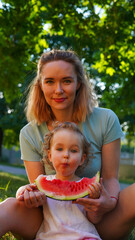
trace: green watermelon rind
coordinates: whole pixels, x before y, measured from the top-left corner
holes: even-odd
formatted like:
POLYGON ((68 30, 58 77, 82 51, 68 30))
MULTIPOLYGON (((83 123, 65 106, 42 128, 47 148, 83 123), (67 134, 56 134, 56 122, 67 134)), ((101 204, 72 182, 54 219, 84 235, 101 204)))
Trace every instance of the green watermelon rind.
MULTIPOLYGON (((69 201, 70 200, 75 200, 79 198, 82 198, 88 195, 90 193, 88 192, 90 191, 86 190, 81 193, 74 195, 70 195, 66 196, 61 194, 62 195, 55 194, 55 192, 48 191, 42 188, 40 184, 40 179, 46 176, 42 175, 40 175, 35 181, 36 184, 39 190, 44 193, 47 197, 57 200, 69 201)), ((95 180, 91 183, 97 182, 98 184, 100 177, 100 175, 98 171, 96 175, 95 176, 95 180)), ((85 178, 83 178, 78 181, 80 182, 85 178)))

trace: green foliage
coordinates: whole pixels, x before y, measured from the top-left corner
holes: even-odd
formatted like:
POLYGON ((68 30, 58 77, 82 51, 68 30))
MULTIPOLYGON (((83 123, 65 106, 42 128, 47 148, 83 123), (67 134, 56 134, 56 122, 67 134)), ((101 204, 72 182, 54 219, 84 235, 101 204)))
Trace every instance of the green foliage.
POLYGON ((135 6, 134 1, 120 0, 113 1, 109 0, 95 0, 89 1, 85 0, 61 1, 56 0, 52 1, 46 0, 25 0, 21 1, 11 0, 3 0, 0 12, 0 20, 1 24, 0 29, 0 88, 0 126, 4 133, 4 144, 8 147, 19 144, 18 139, 19 132, 21 128, 26 122, 24 112, 25 90, 35 73, 37 61, 42 52, 52 48, 59 48, 63 49, 71 48, 77 52, 79 56, 83 59, 84 65, 94 82, 96 91, 99 96, 100 106, 110 108, 116 112, 124 129, 127 133, 127 138, 133 138, 135 130, 135 88, 133 88, 135 77, 134 73, 135 57, 135 47, 134 43, 135 35, 135 23, 134 18, 135 6))
POLYGON ((19 240, 19 239, 14 237, 10 231, 9 233, 7 233, 1 238, 0 239, 1 240, 19 240))

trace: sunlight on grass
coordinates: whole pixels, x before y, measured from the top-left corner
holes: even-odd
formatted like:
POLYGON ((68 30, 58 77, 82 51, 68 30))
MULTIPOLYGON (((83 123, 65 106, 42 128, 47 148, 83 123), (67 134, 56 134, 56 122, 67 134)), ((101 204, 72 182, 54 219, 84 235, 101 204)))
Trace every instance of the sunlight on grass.
MULTIPOLYGON (((9 197, 15 197, 16 192, 19 187, 28 183, 28 180, 26 176, 18 176, 11 174, 3 172, 0 172, 0 202, 4 200, 9 197)), ((1 238, 0 239, 1 240, 18 240, 18 238, 15 238, 10 232, 8 233, 7 233, 1 238)))
POLYGON ((0 172, 0 201, 2 201, 6 199, 8 197, 15 197, 16 192, 19 187, 28 183, 28 181, 27 177, 23 176, 18 176, 11 174, 3 172, 0 172))

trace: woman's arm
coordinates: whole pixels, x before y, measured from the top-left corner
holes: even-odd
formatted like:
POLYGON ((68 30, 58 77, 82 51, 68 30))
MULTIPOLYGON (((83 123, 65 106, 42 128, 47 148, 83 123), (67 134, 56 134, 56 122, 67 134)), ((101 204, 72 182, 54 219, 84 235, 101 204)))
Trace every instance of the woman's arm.
POLYGON ((118 139, 108 144, 104 145, 103 144, 102 151, 102 163, 101 176, 103 180, 103 184, 105 188, 110 195, 111 196, 118 197, 118 196, 120 189, 119 183, 118 180, 119 165, 120 159, 120 139, 118 139))
MULTIPOLYGON (((32 188, 29 184, 24 186, 23 186, 18 189, 16 193, 16 197, 18 200, 27 202, 29 201, 31 203, 31 202, 35 202, 35 205, 41 205, 41 203, 37 203, 36 196, 34 195, 37 194, 41 195, 42 198, 41 197, 41 201, 42 199, 43 194, 38 191, 37 188, 32 188), (31 199, 31 201, 28 200, 29 199, 31 199), (35 194, 34 193, 35 191, 35 194)), ((24 161, 24 164, 27 172, 28 178, 30 183, 34 183, 35 179, 41 174, 45 174, 44 168, 42 164, 40 162, 24 161)), ((33 205, 29 204, 30 206, 28 207, 33 207, 31 206, 33 205)))
POLYGON ((102 167, 101 171, 102 183, 102 190, 101 195, 99 199, 83 199, 81 198, 76 200, 76 203, 83 205, 88 213, 87 215, 89 220, 93 222, 94 223, 98 223, 102 218, 104 214, 110 211, 115 208, 117 201, 117 199, 110 197, 112 196, 117 198, 120 190, 120 188, 118 180, 118 175, 120 156, 120 138, 116 140, 103 146, 102 149, 102 167))
POLYGON ((27 161, 24 160, 24 163, 28 178, 30 183, 34 183, 35 179, 41 174, 45 174, 45 171, 43 166, 41 162, 27 161))

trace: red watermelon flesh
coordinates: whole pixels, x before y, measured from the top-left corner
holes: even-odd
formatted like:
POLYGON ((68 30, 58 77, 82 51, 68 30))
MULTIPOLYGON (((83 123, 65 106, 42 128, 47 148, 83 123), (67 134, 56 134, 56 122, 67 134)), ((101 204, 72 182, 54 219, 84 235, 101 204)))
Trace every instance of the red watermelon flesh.
POLYGON ((87 178, 85 177, 80 180, 76 182, 76 181, 71 182, 69 181, 62 181, 58 179, 48 180, 47 181, 47 176, 43 175, 39 175, 35 182, 39 190, 45 193, 46 196, 59 200, 74 200, 88 195, 89 194, 88 190, 89 188, 87 187, 93 183, 98 182, 99 182, 99 172, 92 178, 87 178))

